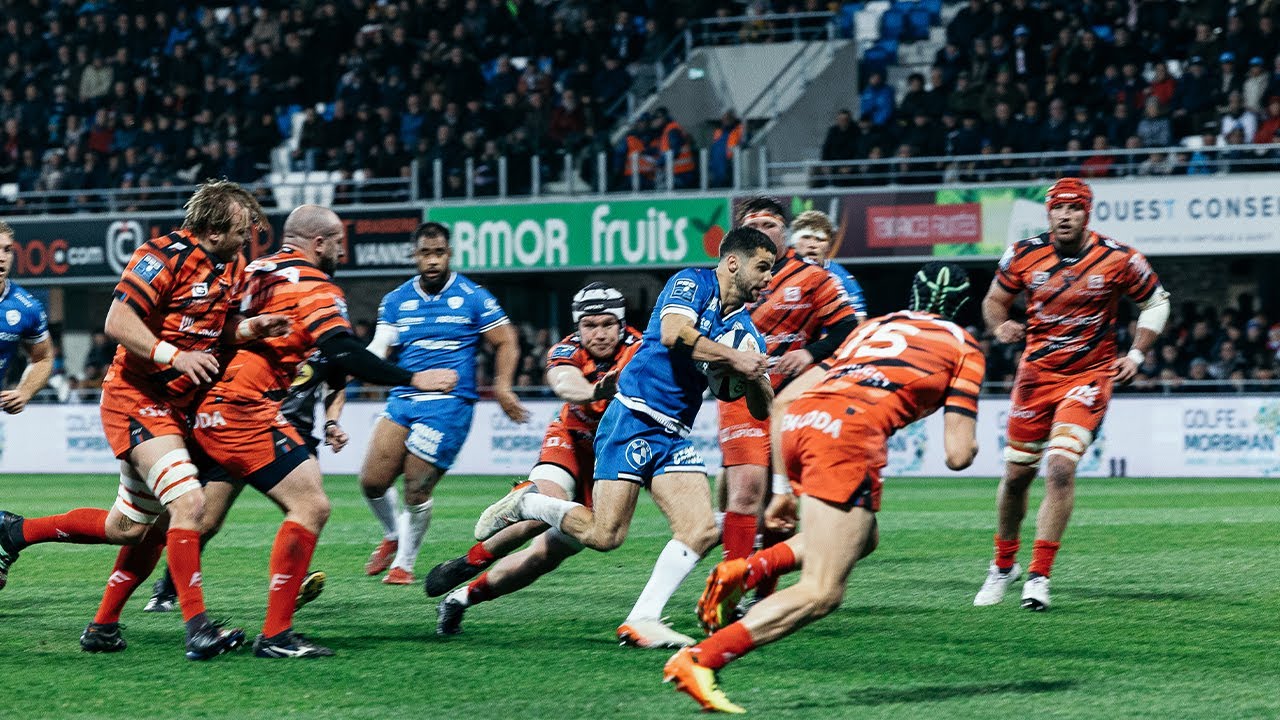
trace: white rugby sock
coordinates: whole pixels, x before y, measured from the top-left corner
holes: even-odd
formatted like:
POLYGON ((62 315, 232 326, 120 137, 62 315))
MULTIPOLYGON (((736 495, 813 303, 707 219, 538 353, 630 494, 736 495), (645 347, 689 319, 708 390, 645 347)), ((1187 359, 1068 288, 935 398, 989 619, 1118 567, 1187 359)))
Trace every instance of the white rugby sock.
POLYGON ((681 541, 672 538, 665 546, 656 563, 650 578, 627 619, 628 621, 644 619, 660 619, 665 606, 680 585, 701 559, 699 555, 681 541))
POLYGON ((523 496, 517 509, 517 514, 524 519, 541 521, 559 530, 566 514, 576 507, 583 507, 579 503, 552 497, 541 493, 529 492, 523 496))
POLYGON ((409 572, 413 571, 417 556, 430 522, 433 500, 429 500, 422 504, 414 506, 406 505, 399 518, 399 535, 400 539, 395 559, 391 567, 398 567, 409 572))
POLYGON ((717 511, 714 513, 715 519, 715 523, 718 531, 723 533, 725 517, 726 517, 726 512, 722 511, 717 511))
POLYGON ((399 536, 397 521, 398 511, 397 492, 394 486, 386 490, 383 496, 375 498, 366 496, 366 501, 374 515, 384 527, 384 540, 397 540, 399 536))

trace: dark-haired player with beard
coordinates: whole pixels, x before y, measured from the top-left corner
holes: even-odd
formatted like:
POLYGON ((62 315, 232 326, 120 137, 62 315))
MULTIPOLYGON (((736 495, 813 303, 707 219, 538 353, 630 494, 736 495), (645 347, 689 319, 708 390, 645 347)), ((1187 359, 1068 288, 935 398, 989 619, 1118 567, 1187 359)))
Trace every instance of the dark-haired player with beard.
POLYGON ((974 338, 951 320, 970 297, 966 271, 954 264, 936 262, 925 265, 913 278, 908 309, 869 320, 828 359, 796 379, 775 399, 771 434, 775 475, 786 477, 793 492, 775 495, 765 516, 772 529, 793 530, 797 522, 796 494, 805 497, 798 519, 803 530, 786 541, 745 558, 725 560, 712 571, 698 606, 700 621, 712 635, 694 647, 682 649, 667 662, 663 676, 709 711, 743 713, 718 687, 716 673, 728 663, 765 644, 772 643, 836 610, 842 601, 849 573, 878 543, 876 518, 881 496, 881 472, 887 461, 887 441, 894 432, 945 407, 944 446, 948 468, 958 471, 969 466, 976 455, 977 400, 986 362, 974 338), (745 591, 799 568, 800 581, 755 603, 740 621, 727 624, 745 591))
POLYGON ((524 424, 530 415, 512 389, 520 354, 518 334, 498 302, 485 288, 450 269, 451 251, 449 228, 437 222, 425 222, 410 236, 418 274, 384 297, 378 311, 378 323, 369 350, 384 357, 395 350, 397 365, 408 370, 447 369, 457 372, 457 386, 446 392, 422 392, 406 385, 392 389, 385 412, 375 423, 360 476, 361 489, 374 515, 382 526, 385 535, 364 567, 367 574, 377 575, 390 568, 382 582, 392 585, 412 585, 414 564, 430 521, 435 486, 453 464, 469 433, 478 391, 476 384, 476 350, 481 338, 493 347, 495 359, 493 396, 509 419, 524 424), (402 473, 404 477, 404 509, 397 511, 393 484, 402 473))

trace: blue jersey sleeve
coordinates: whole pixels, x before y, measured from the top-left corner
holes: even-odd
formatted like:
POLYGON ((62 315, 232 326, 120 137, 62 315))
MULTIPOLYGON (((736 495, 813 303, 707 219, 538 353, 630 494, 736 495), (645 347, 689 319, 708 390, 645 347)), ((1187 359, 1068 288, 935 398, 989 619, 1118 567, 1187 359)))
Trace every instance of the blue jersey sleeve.
POLYGON ((395 293, 394 291, 384 296, 379 306, 377 316, 377 322, 381 324, 389 324, 394 325, 398 323, 399 317, 399 313, 398 304, 395 298, 395 293))
POLYGON ((474 320, 481 334, 510 322, 508 317, 494 296, 486 289, 482 287, 476 287, 476 291, 473 297, 474 320))
POLYGON ((659 309, 658 316, 660 318, 668 314, 678 314, 686 316, 697 322, 706 303, 706 296, 710 289, 706 287, 697 270, 687 269, 679 272, 670 278, 661 293, 656 304, 659 309))
POLYGON ((862 318, 866 318, 867 310, 863 289, 851 273, 841 266, 833 262, 828 266, 828 270, 840 283, 841 287, 848 299, 849 303, 853 308, 856 315, 862 318))
POLYGON ((33 306, 29 312, 22 334, 23 340, 33 343, 46 339, 49 335, 47 313, 41 304, 33 299, 33 306))

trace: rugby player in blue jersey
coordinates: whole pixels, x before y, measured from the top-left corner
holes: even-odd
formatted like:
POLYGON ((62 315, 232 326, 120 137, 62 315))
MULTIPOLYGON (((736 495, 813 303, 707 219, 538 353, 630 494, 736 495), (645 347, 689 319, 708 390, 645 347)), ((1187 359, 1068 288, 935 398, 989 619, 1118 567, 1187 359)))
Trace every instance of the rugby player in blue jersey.
MULTIPOLYGON (((20 413, 36 392, 45 386, 52 374, 53 354, 46 313, 42 305, 27 291, 13 283, 9 278, 14 266, 15 235, 11 226, 0 220, 0 410, 10 414, 20 413), (12 389, 2 389, 13 359, 21 348, 27 352, 29 361, 16 387, 12 389)), ((3 575, 0 575, 0 587, 3 587, 3 575)))
POLYGON ((595 439, 596 466, 592 508, 539 493, 533 483, 522 483, 483 513, 476 527, 476 539, 483 540, 519 520, 538 520, 590 548, 604 552, 618 548, 625 538, 642 488, 647 488, 671 525, 673 537, 662 552, 655 571, 630 616, 617 632, 622 643, 645 647, 680 647, 694 641, 661 622, 662 609, 698 561, 718 540, 704 462, 688 437, 709 383, 699 363, 711 363, 746 380, 745 396, 753 416, 766 418, 773 395, 767 372, 767 359, 762 353, 739 350, 715 341, 726 335, 749 334, 761 350, 766 345, 745 309, 770 282, 777 247, 765 234, 751 228, 739 228, 724 236, 716 269, 684 269, 668 280, 655 305, 639 351, 619 377, 617 394, 602 418, 595 439))
POLYGON ((519 340, 515 329, 495 298, 486 289, 450 269, 450 233, 446 225, 426 221, 411 236, 418 275, 386 295, 380 306, 375 336, 368 349, 382 357, 394 352, 397 364, 406 370, 453 369, 459 378, 452 392, 425 393, 406 385, 392 389, 384 415, 376 422, 360 475, 360 484, 370 507, 384 528, 384 537, 364 568, 370 576, 391 568, 383 583, 405 586, 414 582, 413 567, 430 519, 433 488, 452 465, 469 432, 477 394, 474 357, 481 338, 492 346, 495 354, 494 397, 510 420, 524 424, 530 415, 512 389, 519 358, 519 340), (394 492, 388 492, 400 474, 405 477, 404 510, 397 511, 394 492))

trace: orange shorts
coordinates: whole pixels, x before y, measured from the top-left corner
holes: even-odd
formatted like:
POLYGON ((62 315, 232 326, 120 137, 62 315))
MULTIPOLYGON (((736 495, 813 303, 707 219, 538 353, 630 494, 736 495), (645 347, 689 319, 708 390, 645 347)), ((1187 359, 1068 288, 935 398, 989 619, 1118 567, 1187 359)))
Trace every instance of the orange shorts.
POLYGON ((594 480, 593 476, 595 463, 594 440, 592 434, 584 430, 570 430, 558 418, 548 425, 537 464, 552 464, 565 470, 575 481, 574 501, 590 507, 594 480))
POLYGON ((719 402, 719 438, 722 454, 722 466, 727 467, 742 465, 770 466, 770 420, 756 420, 749 412, 745 398, 730 402, 719 402))
POLYGON ((193 436, 199 448, 207 458, 227 471, 234 479, 245 480, 264 492, 284 478, 282 474, 265 483, 257 481, 253 475, 284 458, 297 461, 283 471, 285 475, 309 456, 306 444, 298 433, 280 413, 278 404, 264 400, 256 403, 232 402, 209 398, 199 406, 193 416, 193 436))
POLYGON ((188 434, 188 417, 186 408, 175 404, 171 401, 117 377, 103 383, 100 407, 100 417, 105 436, 115 456, 124 460, 133 448, 145 441, 156 437, 172 435, 186 438, 188 434))
POLYGON ((863 507, 873 512, 879 511, 882 487, 881 471, 887 462, 887 438, 879 431, 845 413, 849 405, 838 397, 802 396, 792 403, 783 419, 782 442, 783 459, 790 483, 796 494, 817 498, 835 504, 863 507))
POLYGON ((1008 439, 1013 442, 1026 443, 1039 443, 1049 439, 1054 424, 1072 424, 1083 428, 1095 435, 1102 423, 1111 397, 1113 384, 1112 371, 1105 369, 1068 375, 1044 372, 1028 364, 1022 364, 1018 370, 1012 395, 1007 430, 1008 439))

